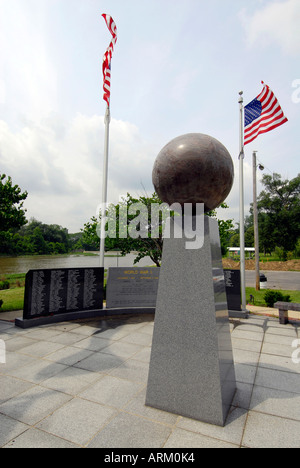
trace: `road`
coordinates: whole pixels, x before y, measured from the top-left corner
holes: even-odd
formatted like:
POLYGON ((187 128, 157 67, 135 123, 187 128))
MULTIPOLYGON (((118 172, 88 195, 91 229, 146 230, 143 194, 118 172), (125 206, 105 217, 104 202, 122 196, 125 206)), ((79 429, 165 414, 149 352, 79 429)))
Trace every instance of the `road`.
MULTIPOLYGON (((262 271, 267 278, 268 282, 268 288, 272 289, 295 290, 300 290, 300 272, 273 271, 262 271)), ((250 271, 246 270, 246 287, 255 287, 255 271, 250 271)))

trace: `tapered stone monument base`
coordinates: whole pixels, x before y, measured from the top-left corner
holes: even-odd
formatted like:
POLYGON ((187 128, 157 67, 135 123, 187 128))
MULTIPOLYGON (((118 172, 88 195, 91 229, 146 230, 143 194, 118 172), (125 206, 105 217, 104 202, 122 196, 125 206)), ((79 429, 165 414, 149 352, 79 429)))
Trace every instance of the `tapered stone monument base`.
POLYGON ((226 296, 218 227, 217 220, 204 216, 204 245, 200 250, 186 250, 186 239, 165 239, 159 284, 152 349, 147 390, 146 405, 163 410, 216 425, 224 426, 236 389, 235 375, 226 296))

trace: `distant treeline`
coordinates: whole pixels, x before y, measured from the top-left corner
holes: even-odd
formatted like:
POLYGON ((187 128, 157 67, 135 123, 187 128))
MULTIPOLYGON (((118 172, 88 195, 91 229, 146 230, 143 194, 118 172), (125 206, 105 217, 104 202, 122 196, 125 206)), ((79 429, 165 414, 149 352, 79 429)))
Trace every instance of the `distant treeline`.
POLYGON ((27 224, 23 226, 15 233, 11 230, 4 232, 0 232, 0 253, 9 255, 60 254, 65 254, 77 250, 84 250, 85 248, 81 241, 82 236, 82 232, 74 234, 69 234, 67 229, 57 225, 48 225, 34 219, 31 219, 27 224))

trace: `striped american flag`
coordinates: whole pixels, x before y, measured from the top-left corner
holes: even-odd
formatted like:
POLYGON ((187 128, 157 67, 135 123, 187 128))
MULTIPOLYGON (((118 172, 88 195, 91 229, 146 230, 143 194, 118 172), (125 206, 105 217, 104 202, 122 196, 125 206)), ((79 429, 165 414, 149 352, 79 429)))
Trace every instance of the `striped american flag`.
POLYGON ((248 104, 245 108, 245 121, 244 144, 246 145, 256 139, 258 135, 268 132, 284 124, 288 120, 285 116, 281 107, 277 99, 269 86, 262 82, 264 86, 260 95, 248 104))
POLYGON ((110 97, 111 75, 111 62, 113 50, 115 45, 117 41, 117 29, 116 25, 111 16, 104 14, 103 13, 103 17, 112 36, 112 39, 107 50, 106 51, 103 58, 103 86, 104 94, 103 98, 106 102, 109 108, 110 102, 110 97))

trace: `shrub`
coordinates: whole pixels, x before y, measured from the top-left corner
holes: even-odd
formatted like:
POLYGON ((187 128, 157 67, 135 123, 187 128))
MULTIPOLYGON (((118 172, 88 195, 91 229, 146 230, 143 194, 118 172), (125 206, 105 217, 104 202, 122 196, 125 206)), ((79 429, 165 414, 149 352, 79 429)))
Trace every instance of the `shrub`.
POLYGON ((283 248, 277 246, 275 249, 275 254, 279 259, 281 261, 286 261, 287 259, 287 254, 283 248))
POLYGON ((287 253, 287 258, 288 262, 289 260, 293 260, 294 256, 294 253, 290 251, 288 252, 287 253))
POLYGON ((9 281, 5 280, 4 281, 0 281, 0 290, 4 290, 9 289, 10 285, 9 281))
POLYGON ((289 295, 283 295, 281 292, 272 290, 269 290, 265 293, 264 298, 265 302, 268 307, 273 308, 275 303, 279 301, 282 302, 291 302, 291 299, 289 295))
POLYGON ((294 255, 296 258, 300 258, 300 238, 299 238, 295 247, 294 254, 294 255))

